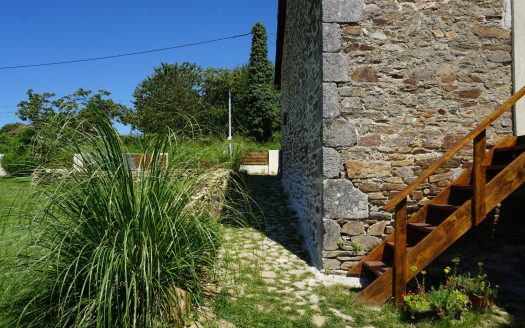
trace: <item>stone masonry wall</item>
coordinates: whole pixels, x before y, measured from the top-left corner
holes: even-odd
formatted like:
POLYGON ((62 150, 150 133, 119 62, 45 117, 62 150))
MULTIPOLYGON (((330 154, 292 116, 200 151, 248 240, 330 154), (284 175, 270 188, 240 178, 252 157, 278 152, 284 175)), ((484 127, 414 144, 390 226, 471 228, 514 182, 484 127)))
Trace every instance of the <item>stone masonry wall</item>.
POLYGON ((322 76, 321 0, 287 0, 284 47, 282 62, 281 92, 282 104, 282 183, 289 195, 290 203, 299 216, 300 228, 305 244, 313 265, 319 268, 321 264, 322 238, 322 131, 322 90, 321 86, 322 76))
MULTIPOLYGON (((366 252, 374 247, 393 230, 392 214, 382 211, 382 207, 393 194, 403 189, 425 169, 449 149, 482 119, 510 96, 512 88, 511 69, 511 35, 508 21, 504 21, 507 0, 452 1, 446 0, 358 0, 354 1, 324 0, 323 5, 323 81, 323 128, 324 222, 325 230, 323 255, 324 267, 342 273, 352 267, 366 252), (346 2, 346 9, 340 8, 342 2, 346 2)), ((410 208, 412 212, 441 191, 469 164, 471 148, 462 152, 410 195, 410 208)), ((512 134, 511 114, 509 113, 494 124, 488 132, 489 145, 494 143, 498 136, 512 134)))

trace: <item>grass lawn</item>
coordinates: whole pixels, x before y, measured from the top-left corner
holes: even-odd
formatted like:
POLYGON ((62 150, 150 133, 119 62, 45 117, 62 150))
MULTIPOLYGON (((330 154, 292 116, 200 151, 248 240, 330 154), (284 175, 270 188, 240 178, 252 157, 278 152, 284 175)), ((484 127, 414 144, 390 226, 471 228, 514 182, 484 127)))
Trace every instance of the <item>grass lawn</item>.
POLYGON ((6 252, 11 251, 12 247, 7 247, 3 242, 10 238, 4 238, 16 232, 21 227, 27 223, 28 215, 37 203, 36 198, 33 198, 35 189, 31 187, 31 179, 28 177, 24 177, 20 178, 0 178, 0 235, 3 236, 2 241, 2 247, 0 247, 0 254, 2 257, 6 256, 6 252))

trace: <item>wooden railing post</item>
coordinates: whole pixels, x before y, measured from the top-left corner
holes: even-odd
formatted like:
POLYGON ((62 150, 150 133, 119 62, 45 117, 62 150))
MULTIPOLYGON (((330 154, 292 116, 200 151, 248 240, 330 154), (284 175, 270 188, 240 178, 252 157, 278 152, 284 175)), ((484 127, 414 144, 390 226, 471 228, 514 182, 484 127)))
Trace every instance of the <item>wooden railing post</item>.
POLYGON ((407 279, 406 274, 407 270, 406 255, 407 227, 407 200, 406 197, 396 205, 395 212, 395 244, 394 267, 394 281, 393 285, 394 291, 395 304, 399 307, 403 305, 403 300, 406 290, 407 279))
POLYGON ((483 220, 486 215, 485 198, 486 174, 484 162, 486 147, 486 129, 485 129, 477 135, 474 140, 473 151, 473 168, 472 172, 473 182, 472 216, 473 225, 476 226, 483 220))

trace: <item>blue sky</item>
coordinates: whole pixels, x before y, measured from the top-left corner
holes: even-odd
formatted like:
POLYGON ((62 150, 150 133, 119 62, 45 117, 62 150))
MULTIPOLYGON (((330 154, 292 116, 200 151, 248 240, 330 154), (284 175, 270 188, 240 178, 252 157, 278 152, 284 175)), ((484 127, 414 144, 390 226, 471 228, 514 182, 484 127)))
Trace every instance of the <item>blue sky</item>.
MULTIPOLYGON (((106 0, 75 1, 67 0, 26 0, 22 1, 2 1, 0 8, 0 39, 2 43, 0 54, 0 67, 87 58, 166 47, 235 35, 249 32, 254 23, 261 22, 265 24, 269 33, 269 56, 273 61, 275 54, 275 35, 277 23, 277 0, 174 0, 170 1, 106 0)), ((217 43, 155 53, 93 62, 12 70, 0 70, 0 126, 17 120, 15 113, 18 102, 26 98, 25 92, 29 87, 38 92, 53 92, 60 96, 68 94, 81 87, 93 90, 104 89, 111 92, 114 99, 129 105, 132 98, 132 93, 137 84, 153 71, 153 67, 162 62, 170 63, 187 61, 194 62, 204 67, 236 67, 248 62, 251 38, 249 36, 217 43)), ((130 130, 124 127, 118 127, 124 133, 130 130)))

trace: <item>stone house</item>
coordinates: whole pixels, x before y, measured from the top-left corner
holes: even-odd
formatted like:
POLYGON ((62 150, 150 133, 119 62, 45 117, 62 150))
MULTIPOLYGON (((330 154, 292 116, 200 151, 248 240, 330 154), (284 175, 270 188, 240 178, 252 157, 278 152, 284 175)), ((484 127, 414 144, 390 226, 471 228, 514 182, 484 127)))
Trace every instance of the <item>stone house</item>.
MULTIPOLYGON (((525 15, 525 1, 514 0, 280 0, 276 71, 276 84, 282 92, 282 182, 300 219, 303 237, 314 266, 345 274, 363 255, 348 251, 357 248, 368 252, 393 231, 393 215, 381 209, 392 195, 402 189, 467 133, 477 123, 525 84, 522 67, 525 61, 516 56, 525 45, 525 23, 511 18, 525 15)), ((467 150, 458 155, 410 195, 409 210, 413 211, 437 194, 469 164, 471 151, 467 150)), ((502 135, 524 134, 525 121, 521 116, 509 113, 493 124, 488 132, 489 144, 502 135)))

